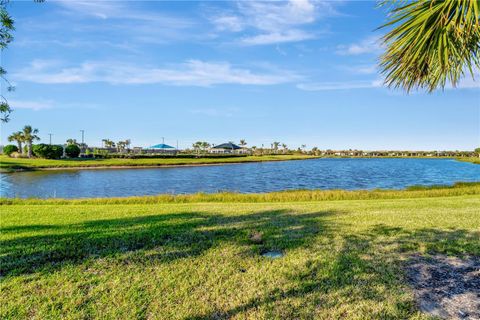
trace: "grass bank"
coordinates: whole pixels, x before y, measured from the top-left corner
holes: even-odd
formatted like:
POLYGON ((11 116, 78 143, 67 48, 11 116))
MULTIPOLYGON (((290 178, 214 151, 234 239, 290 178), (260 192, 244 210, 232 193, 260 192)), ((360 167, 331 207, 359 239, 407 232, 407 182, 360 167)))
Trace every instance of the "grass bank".
POLYGON ((476 164, 480 164, 480 157, 469 157, 467 158, 457 158, 458 161, 470 162, 476 164))
POLYGON ((108 198, 82 199, 42 199, 32 198, 28 199, 14 198, 0 198, 0 205, 18 204, 21 205, 46 205, 65 204, 88 205, 111 204, 145 204, 168 203, 185 203, 208 202, 226 203, 235 202, 246 203, 283 202, 316 201, 351 200, 397 199, 439 197, 469 195, 480 195, 480 182, 460 182, 450 186, 413 186, 409 187, 404 190, 384 190, 380 189, 374 190, 356 190, 352 191, 344 190, 300 190, 250 194, 227 192, 222 192, 209 194, 205 193, 201 193, 182 195, 177 195, 165 194, 153 196, 116 197, 108 198))
POLYGON ((245 203, 231 202, 151 203, 121 202, 107 205, 98 200, 45 202, 41 206, 27 201, 1 206, 0 261, 2 282, 0 313, 1 319, 35 318, 44 319, 77 318, 126 319, 225 319, 339 319, 428 319, 418 312, 412 294, 405 281, 404 263, 413 255, 443 254, 453 256, 480 255, 480 198, 477 185, 403 191, 406 197, 369 200, 307 201, 245 203), (285 254, 282 258, 271 260, 260 255, 267 250, 278 250, 285 254), (411 192, 425 192, 425 197, 410 198, 411 192), (449 194, 433 195, 440 190, 447 190, 449 194))
POLYGON ((0 156, 0 170, 4 171, 25 170, 62 169, 102 168, 141 167, 170 166, 222 164, 273 161, 300 160, 316 158, 315 156, 301 155, 267 155, 263 156, 230 157, 208 158, 159 158, 137 159, 63 159, 57 160, 30 158, 12 158, 5 156, 0 156))

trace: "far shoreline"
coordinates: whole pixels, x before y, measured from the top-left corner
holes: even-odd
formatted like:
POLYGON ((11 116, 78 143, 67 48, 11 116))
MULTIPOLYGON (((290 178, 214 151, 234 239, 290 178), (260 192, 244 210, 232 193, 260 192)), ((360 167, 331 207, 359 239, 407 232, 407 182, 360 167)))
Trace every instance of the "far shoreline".
MULTIPOLYGON (((166 168, 189 167, 216 166, 252 163, 287 161, 296 161, 318 159, 440 159, 453 160, 463 162, 468 162, 474 164, 480 164, 480 158, 469 158, 447 157, 427 157, 423 156, 401 157, 389 156, 367 157, 348 157, 344 156, 340 157, 330 156, 306 156, 303 158, 299 157, 295 157, 283 159, 261 159, 242 161, 224 161, 205 163, 200 162, 196 163, 161 164, 118 165, 100 165, 70 166, 41 166, 35 167, 35 166, 20 168, 0 168, 0 173, 6 173, 4 174, 20 172, 41 171, 61 171, 70 170, 74 171, 79 170, 110 170, 133 169, 145 169, 166 168)), ((82 160, 86 162, 90 160, 82 160)))
POLYGON ((318 159, 323 158, 319 156, 306 156, 302 157, 296 157, 284 159, 269 159, 261 160, 263 159, 242 161, 224 161, 205 163, 196 163, 162 164, 155 164, 147 165, 149 164, 131 165, 97 165, 75 166, 38 167, 18 168, 8 168, 10 169, 0 168, 0 173, 30 172, 31 171, 52 171, 75 170, 106 170, 110 169, 114 170, 125 169, 138 169, 161 168, 191 167, 212 166, 232 165, 253 163, 272 162, 295 161, 318 159))

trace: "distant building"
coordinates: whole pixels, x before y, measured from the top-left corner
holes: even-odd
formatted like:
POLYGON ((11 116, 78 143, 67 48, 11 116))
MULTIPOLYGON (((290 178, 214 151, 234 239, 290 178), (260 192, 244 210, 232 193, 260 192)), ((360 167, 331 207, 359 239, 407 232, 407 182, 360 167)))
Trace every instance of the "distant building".
POLYGON ((209 151, 210 153, 223 154, 239 154, 248 153, 248 150, 237 145, 231 142, 228 142, 211 147, 209 151))
POLYGON ((146 148, 145 147, 144 152, 149 153, 161 153, 172 154, 176 154, 178 150, 175 148, 169 145, 162 143, 160 144, 154 145, 146 148))

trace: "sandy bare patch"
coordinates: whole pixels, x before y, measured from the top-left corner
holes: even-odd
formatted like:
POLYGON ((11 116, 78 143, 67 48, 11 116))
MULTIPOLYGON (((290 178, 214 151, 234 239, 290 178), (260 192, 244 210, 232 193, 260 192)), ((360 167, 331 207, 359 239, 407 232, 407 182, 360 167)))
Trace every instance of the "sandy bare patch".
POLYGON ((480 319, 480 257, 469 257, 463 259, 441 255, 427 257, 415 256, 410 259, 407 269, 408 280, 413 289, 420 310, 430 315, 446 319, 480 319))

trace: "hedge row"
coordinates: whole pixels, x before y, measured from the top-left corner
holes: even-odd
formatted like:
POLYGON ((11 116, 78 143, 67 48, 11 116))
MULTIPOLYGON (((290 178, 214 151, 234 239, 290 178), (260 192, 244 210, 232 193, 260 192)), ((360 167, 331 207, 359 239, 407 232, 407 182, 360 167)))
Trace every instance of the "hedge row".
POLYGON ((41 158, 50 159, 60 159, 63 155, 63 146, 59 145, 55 145, 43 144, 44 143, 40 144, 33 145, 32 150, 34 155, 41 158))
MULTIPOLYGON (((40 158, 51 159, 58 159, 62 158, 63 154, 63 145, 52 145, 46 144, 40 143, 42 144, 37 144, 32 146, 32 151, 35 156, 40 158)), ((65 153, 67 157, 71 158, 75 158, 79 156, 80 152, 80 148, 76 145, 68 145, 65 149, 65 153)), ((3 154, 10 156, 15 152, 19 151, 17 146, 13 145, 6 145, 3 149, 3 154)))
POLYGON ((248 155, 228 154, 198 154, 200 155, 192 154, 178 154, 174 155, 164 154, 100 154, 94 153, 92 156, 95 158, 101 158, 112 159, 116 158, 125 159, 156 159, 183 158, 187 159, 194 158, 234 158, 245 157, 248 155))

